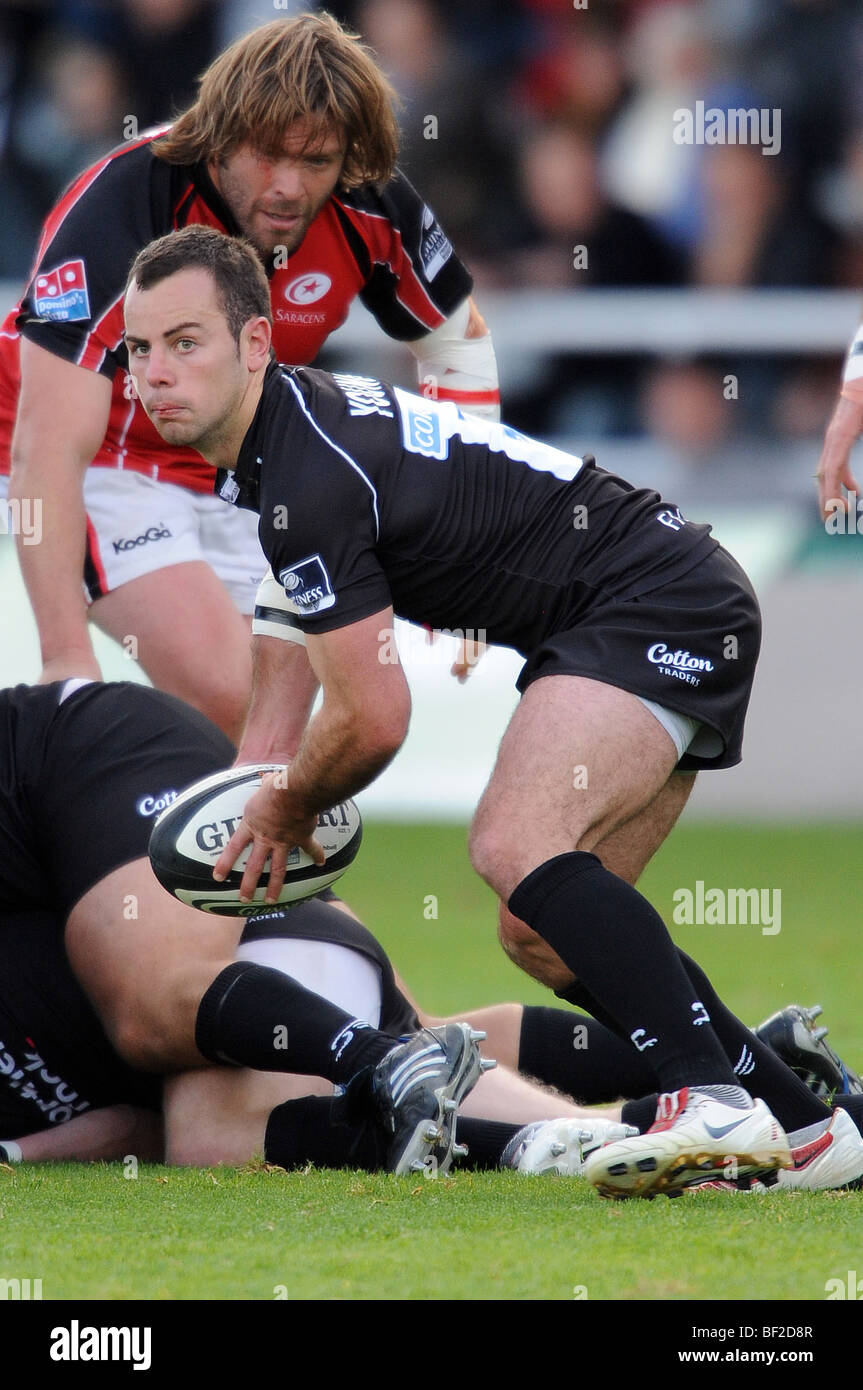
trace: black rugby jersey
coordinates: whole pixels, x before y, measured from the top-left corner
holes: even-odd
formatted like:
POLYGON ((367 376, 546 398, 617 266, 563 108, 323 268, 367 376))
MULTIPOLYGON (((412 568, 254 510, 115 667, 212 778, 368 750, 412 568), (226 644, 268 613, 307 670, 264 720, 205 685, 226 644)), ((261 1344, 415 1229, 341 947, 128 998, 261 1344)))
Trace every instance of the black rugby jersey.
POLYGON ((220 494, 228 500, 260 511, 261 545, 303 631, 321 633, 343 627, 392 605, 397 615, 432 628, 485 630, 486 640, 527 653, 549 634, 575 625, 596 603, 645 593, 685 573, 718 546, 707 526, 686 521, 675 506, 580 459, 500 425, 462 414, 453 403, 428 400, 369 378, 273 365, 267 371, 261 403, 243 444, 235 473, 221 475, 220 494))

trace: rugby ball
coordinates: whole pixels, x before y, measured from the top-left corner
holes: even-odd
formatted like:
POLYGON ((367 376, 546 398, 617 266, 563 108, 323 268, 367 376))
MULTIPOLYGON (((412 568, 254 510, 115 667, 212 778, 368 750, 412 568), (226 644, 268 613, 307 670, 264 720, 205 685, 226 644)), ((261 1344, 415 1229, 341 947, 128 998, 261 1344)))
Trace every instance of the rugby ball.
MULTIPOLYGON (((153 870, 160 883, 178 900, 201 911, 230 916, 248 916, 261 909, 265 898, 269 858, 252 903, 238 901, 242 874, 252 846, 246 846, 226 880, 219 884, 211 877, 214 866, 242 818, 246 802, 260 786, 264 775, 281 770, 282 764, 263 764, 232 768, 201 779, 184 790, 155 820, 149 844, 149 854, 153 870)), ((362 839, 362 821, 354 803, 348 800, 320 815, 315 836, 327 855, 325 865, 319 866, 297 846, 289 853, 285 881, 277 903, 287 905, 312 896, 335 882, 355 858, 362 839)))

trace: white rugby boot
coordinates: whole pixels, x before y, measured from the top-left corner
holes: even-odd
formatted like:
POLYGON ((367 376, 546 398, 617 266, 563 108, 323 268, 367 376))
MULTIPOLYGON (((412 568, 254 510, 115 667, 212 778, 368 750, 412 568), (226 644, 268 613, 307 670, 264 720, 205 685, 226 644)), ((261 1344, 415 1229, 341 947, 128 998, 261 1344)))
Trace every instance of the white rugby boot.
POLYGON ((539 1175, 554 1174, 562 1176, 582 1175, 586 1157, 602 1145, 639 1134, 635 1127, 601 1118, 562 1118, 554 1120, 533 1122, 519 1130, 508 1143, 501 1156, 500 1165, 527 1174, 539 1175))
POLYGON ((745 1108, 722 1101, 707 1091, 687 1087, 659 1097, 656 1122, 645 1134, 604 1145, 585 1160, 583 1174, 601 1195, 613 1198, 652 1197, 661 1193, 674 1197, 691 1185, 728 1177, 773 1179, 777 1170, 788 1168, 792 1161, 788 1138, 762 1099, 753 1101, 745 1108))

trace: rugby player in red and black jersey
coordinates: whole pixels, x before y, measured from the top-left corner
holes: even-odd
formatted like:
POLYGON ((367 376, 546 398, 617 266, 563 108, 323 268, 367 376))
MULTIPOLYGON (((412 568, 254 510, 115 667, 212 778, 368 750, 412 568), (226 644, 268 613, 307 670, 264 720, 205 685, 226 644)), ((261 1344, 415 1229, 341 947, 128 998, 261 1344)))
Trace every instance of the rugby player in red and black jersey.
POLYGON ((0 469, 7 472, 13 427, 11 495, 19 504, 42 499, 42 544, 19 546, 22 569, 40 632, 44 680, 99 674, 88 632, 88 617, 118 640, 135 635, 139 661, 156 685, 187 699, 237 740, 248 697, 250 669, 248 620, 265 566, 251 521, 213 496, 213 469, 192 449, 165 445, 127 389, 121 303, 129 264, 142 245, 173 228, 198 223, 248 236, 268 269, 276 349, 282 360, 309 364, 359 296, 387 334, 411 346, 425 390, 494 416, 499 404, 492 342, 470 296, 472 282, 433 213, 395 167, 397 133, 391 89, 363 46, 327 16, 307 14, 263 26, 235 43, 203 75, 197 101, 174 125, 124 144, 79 176, 46 220, 29 285, 0 333, 0 469))
MULTIPOLYGON (((584 1173, 608 1196, 647 1195, 688 1185, 706 1170, 773 1171, 794 1161, 772 1111, 792 1112, 791 1145, 824 1138, 832 1119, 820 1100, 752 1052, 746 1032, 721 1003, 700 968, 677 950, 659 914, 632 886, 679 816, 697 771, 737 763, 761 633, 757 602, 745 575, 704 526, 690 523, 672 503, 533 439, 370 379, 279 366, 271 361, 268 290, 250 246, 201 227, 173 232, 139 253, 124 302, 130 367, 143 406, 166 440, 193 445, 227 472, 221 494, 259 512, 261 543, 283 590, 279 611, 301 631, 325 696, 286 772, 257 791, 214 872, 223 877, 244 847, 252 844, 242 885, 247 897, 271 856, 270 894, 277 895, 288 848, 298 843, 319 861, 315 813, 366 786, 395 755, 406 733, 411 697, 392 642, 393 614, 435 627, 479 628, 527 658, 518 683, 522 693, 471 830, 471 862, 501 899, 500 931, 506 950, 522 968, 617 1032, 649 1065, 663 1094, 648 1134, 611 1145, 588 1158, 584 1173)), ((286 696, 277 679, 253 693, 250 719, 277 739, 286 696)))

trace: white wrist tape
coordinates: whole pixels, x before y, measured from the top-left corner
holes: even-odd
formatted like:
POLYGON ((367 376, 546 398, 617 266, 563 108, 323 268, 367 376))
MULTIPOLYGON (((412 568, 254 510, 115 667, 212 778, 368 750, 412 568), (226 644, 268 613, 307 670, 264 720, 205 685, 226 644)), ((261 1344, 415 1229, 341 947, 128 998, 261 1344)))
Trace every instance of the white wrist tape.
POLYGON ((12 1140, 0 1141, 0 1145, 5 1152, 6 1156, 6 1161, 11 1164, 20 1163, 23 1157, 21 1148, 19 1144, 12 1140))
POLYGON ((849 348, 845 361, 843 379, 844 384, 863 378, 863 324, 861 324, 849 348))
POLYGON ((257 590, 252 625, 252 634, 257 635, 273 636, 305 646, 305 635, 298 626, 296 617, 291 609, 284 589, 273 576, 272 571, 268 570, 257 590))
POLYGON ((417 358, 419 383, 422 394, 432 399, 451 400, 466 412, 493 420, 500 419, 499 381, 496 359, 490 333, 478 338, 465 338, 470 315, 469 301, 465 300, 444 323, 421 339, 407 344, 417 358))

